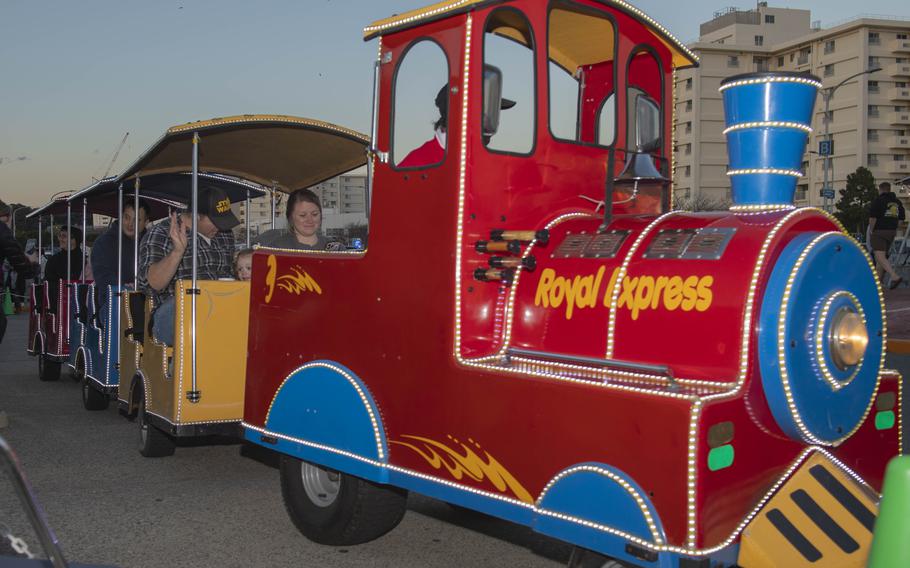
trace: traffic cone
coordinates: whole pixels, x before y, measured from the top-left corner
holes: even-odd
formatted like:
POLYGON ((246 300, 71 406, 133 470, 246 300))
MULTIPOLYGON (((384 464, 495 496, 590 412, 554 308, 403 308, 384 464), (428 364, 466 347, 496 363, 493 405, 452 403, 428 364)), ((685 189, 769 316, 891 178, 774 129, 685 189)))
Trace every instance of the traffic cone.
POLYGON ((9 288, 5 288, 3 293, 2 304, 2 309, 4 314, 8 316, 16 314, 15 312, 9 288))
POLYGON ((879 514, 875 527, 867 568, 905 568, 910 566, 910 524, 906 523, 910 515, 910 456, 900 456, 892 459, 887 466, 879 514))

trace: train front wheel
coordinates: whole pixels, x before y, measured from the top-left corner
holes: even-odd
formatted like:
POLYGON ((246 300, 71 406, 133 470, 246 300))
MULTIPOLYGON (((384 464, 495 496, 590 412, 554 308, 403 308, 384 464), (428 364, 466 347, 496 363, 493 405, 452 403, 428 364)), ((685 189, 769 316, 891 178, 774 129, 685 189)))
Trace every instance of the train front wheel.
POLYGON ((146 411, 146 402, 144 392, 141 392, 140 396, 137 420, 139 426, 140 438, 140 444, 139 448, 140 454, 146 457, 165 457, 173 455, 175 451, 175 443, 168 435, 153 425, 149 423, 146 411))
POLYGON ((303 535, 315 542, 328 545, 354 545, 374 540, 396 527, 404 516, 407 502, 407 491, 398 488, 375 484, 357 477, 324 468, 283 454, 280 467, 282 494, 290 518, 303 535))

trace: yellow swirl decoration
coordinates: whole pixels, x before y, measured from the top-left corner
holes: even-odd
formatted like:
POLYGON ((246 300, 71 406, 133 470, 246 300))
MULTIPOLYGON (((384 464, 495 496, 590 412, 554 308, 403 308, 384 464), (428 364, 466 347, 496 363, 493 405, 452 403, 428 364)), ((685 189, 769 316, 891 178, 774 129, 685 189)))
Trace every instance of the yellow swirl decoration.
POLYGON ((293 267, 289 273, 281 276, 277 276, 277 259, 275 255, 269 255, 267 262, 268 270, 266 277, 266 282, 267 290, 265 300, 266 303, 270 303, 276 286, 281 289, 289 293, 299 295, 303 292, 313 292, 320 295, 322 294, 322 289, 315 279, 311 276, 298 265, 293 267))
POLYGON ((501 493, 509 491, 518 499, 527 503, 534 503, 533 499, 529 493, 498 461, 487 452, 481 449, 480 445, 472 440, 468 440, 477 450, 482 452, 483 458, 471 447, 450 436, 446 437, 461 450, 453 449, 444 443, 420 436, 404 435, 401 437, 410 441, 390 441, 390 443, 406 447, 414 451, 435 469, 445 468, 454 480, 461 480, 466 476, 478 482, 486 480, 501 493))

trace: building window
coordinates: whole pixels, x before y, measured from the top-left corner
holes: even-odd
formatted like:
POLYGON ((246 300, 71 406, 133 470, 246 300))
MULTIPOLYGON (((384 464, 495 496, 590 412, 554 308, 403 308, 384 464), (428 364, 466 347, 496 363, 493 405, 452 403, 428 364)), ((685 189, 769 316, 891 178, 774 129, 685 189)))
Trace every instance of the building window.
POLYGON ((783 67, 784 65, 784 58, 783 56, 779 56, 777 60, 777 64, 779 68, 783 67))
POLYGON ((896 82, 895 85, 895 87, 900 88, 905 88, 907 87, 907 83, 905 82, 896 82))
POLYGON ((693 79, 691 78, 687 78, 685 84, 685 88, 687 91, 692 89, 693 79))
POLYGON ((868 41, 870 45, 880 45, 880 36, 878 32, 869 32, 868 37, 868 41))
POLYGON ((687 177, 687 178, 691 176, 691 166, 687 165, 684 170, 684 176, 687 177))
POLYGON ((800 50, 799 55, 797 62, 798 65, 804 65, 809 63, 809 57, 811 53, 811 48, 804 48, 800 50))
POLYGON ((795 53, 790 52, 792 53, 789 54, 789 60, 791 63, 793 62, 795 57, 795 53))
POLYGON ((754 63, 756 72, 765 72, 769 71, 768 59, 766 58, 754 57, 754 63))
POLYGON ((879 109, 877 105, 869 105, 868 108, 867 115, 870 117, 878 117, 879 115, 879 109))
POLYGON ((902 162, 905 160, 905 156, 902 154, 894 154, 893 156, 893 160, 897 162, 902 162))
POLYGON ((824 76, 826 77, 830 77, 834 75, 834 64, 829 64, 824 66, 824 76))
POLYGON ((690 134, 692 130, 692 123, 690 122, 686 122, 685 125, 685 132, 686 134, 690 134))
POLYGON ((692 149, 692 144, 690 143, 685 145, 685 155, 691 155, 692 149))
POLYGON ((879 139, 879 135, 878 130, 874 129, 869 129, 867 132, 867 141, 874 142, 878 141, 879 139))
POLYGON ((833 110, 829 110, 824 114, 822 119, 824 124, 825 123, 829 123, 833 122, 834 116, 834 112, 833 110))
POLYGON ((803 161, 801 164, 801 172, 805 175, 808 173, 809 163, 808 161, 803 161))
POLYGON ((728 56, 727 66, 732 68, 737 67, 739 67, 739 57, 737 56, 728 56))
POLYGON ((868 91, 870 93, 879 93, 879 85, 878 81, 869 81, 867 85, 868 91))
POLYGON ((835 50, 835 40, 829 40, 825 42, 824 47, 824 53, 827 54, 833 53, 835 50))
POLYGON ((875 56, 869 56, 868 59, 868 66, 869 68, 873 68, 880 67, 880 61, 879 57, 875 56))
POLYGON ((762 35, 755 35, 754 38, 754 42, 755 46, 763 46, 763 41, 764 39, 762 35))
POLYGON ((908 34, 897 34, 896 39, 900 40, 904 40, 908 39, 908 34))
POLYGON ((764 22, 767 24, 774 24, 775 22, 775 16, 773 15, 766 14, 764 17, 764 22))
POLYGON ((692 111, 693 105, 693 101, 691 100, 687 100, 685 106, 685 111, 688 112, 692 111))
POLYGON ((807 198, 808 189, 808 185, 804 184, 798 185, 796 190, 795 199, 801 201, 805 201, 807 198))
POLYGON ((871 153, 867 155, 867 165, 872 166, 877 166, 878 164, 878 155, 876 154, 871 154, 871 153))

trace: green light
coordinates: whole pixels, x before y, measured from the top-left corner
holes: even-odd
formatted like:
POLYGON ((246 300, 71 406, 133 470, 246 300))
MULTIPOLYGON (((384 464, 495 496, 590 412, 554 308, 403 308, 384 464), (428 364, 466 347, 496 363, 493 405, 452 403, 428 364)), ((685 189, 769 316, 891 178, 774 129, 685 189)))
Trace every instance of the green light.
POLYGON ((875 425, 877 430, 884 430, 889 429, 893 427, 895 423, 895 416, 894 411, 886 411, 878 412, 875 417, 875 425))
POLYGON ((731 443, 711 449, 708 454, 708 468, 712 471, 716 471, 731 466, 734 460, 734 449, 731 443))

